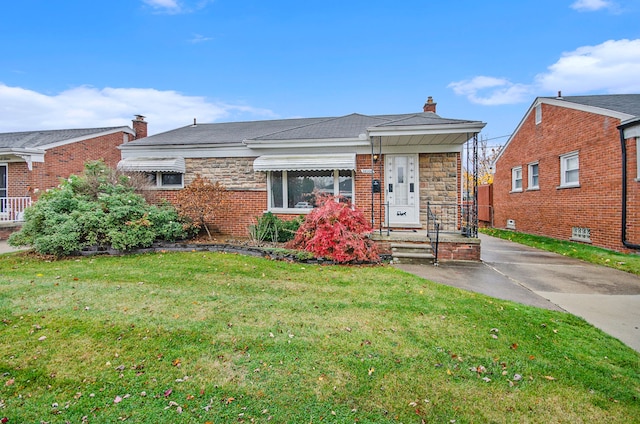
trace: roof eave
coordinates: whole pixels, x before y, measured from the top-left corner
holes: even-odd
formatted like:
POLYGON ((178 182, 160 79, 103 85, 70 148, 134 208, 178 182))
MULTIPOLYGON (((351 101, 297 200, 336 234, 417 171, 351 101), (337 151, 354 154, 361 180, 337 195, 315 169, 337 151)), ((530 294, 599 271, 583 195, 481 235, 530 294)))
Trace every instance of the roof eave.
POLYGON ((299 139, 277 140, 262 140, 248 139, 243 142, 246 146, 252 149, 285 148, 295 148, 316 147, 320 146, 325 147, 348 147, 369 146, 370 144, 369 138, 363 134, 357 138, 339 138, 299 139))
POLYGON ((444 134, 467 133, 479 133, 487 124, 483 122, 479 121, 475 122, 448 124, 437 124, 410 126, 396 126, 372 127, 366 128, 370 136, 392 136, 415 135, 431 135, 444 134))

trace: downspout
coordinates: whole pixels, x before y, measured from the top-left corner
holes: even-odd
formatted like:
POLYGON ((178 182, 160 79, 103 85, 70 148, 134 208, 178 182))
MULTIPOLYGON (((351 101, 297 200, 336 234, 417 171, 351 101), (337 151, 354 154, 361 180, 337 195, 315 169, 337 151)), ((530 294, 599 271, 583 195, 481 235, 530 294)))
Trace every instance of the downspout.
POLYGON ((640 245, 631 243, 626 240, 627 212, 627 156, 626 141, 624 135, 624 130, 627 126, 625 125, 618 126, 620 137, 622 152, 622 202, 621 235, 621 239, 624 246, 630 249, 640 250, 640 245))

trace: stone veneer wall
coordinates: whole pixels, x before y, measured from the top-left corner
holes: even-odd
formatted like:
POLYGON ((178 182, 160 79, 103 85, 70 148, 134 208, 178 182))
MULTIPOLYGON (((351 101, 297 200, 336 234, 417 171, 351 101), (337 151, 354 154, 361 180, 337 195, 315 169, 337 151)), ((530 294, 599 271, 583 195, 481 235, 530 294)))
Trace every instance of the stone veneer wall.
POLYGON ((200 158, 186 159, 185 186, 191 183, 197 174, 214 182, 219 182, 230 190, 256 190, 265 191, 267 188, 266 172, 254 172, 253 167, 254 158, 250 157, 239 157, 235 158, 200 158))
POLYGON ((458 204, 460 197, 460 185, 461 181, 458 177, 461 171, 461 164, 460 153, 442 153, 420 154, 419 161, 420 203, 421 207, 420 216, 421 223, 426 227, 426 207, 428 202, 443 204, 458 204))

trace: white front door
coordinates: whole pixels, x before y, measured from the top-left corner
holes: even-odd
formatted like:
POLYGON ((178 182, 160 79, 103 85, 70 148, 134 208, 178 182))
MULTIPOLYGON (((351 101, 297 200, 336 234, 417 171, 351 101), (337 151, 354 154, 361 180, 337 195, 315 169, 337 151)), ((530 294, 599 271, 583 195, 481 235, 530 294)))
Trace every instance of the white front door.
POLYGON ((393 227, 413 227, 420 226, 419 202, 418 159, 418 155, 385 155, 386 182, 385 193, 389 206, 388 221, 388 226, 393 227))

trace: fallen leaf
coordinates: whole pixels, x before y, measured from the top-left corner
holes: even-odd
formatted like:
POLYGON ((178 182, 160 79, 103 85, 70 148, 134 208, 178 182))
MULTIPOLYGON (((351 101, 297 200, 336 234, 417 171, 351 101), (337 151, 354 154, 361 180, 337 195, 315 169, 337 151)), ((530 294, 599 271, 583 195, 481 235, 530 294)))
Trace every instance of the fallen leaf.
POLYGON ((481 379, 486 382, 490 382, 492 380, 488 377, 485 377, 481 379))
POLYGON ((555 380, 555 378, 551 376, 544 376, 544 378, 551 381, 555 380))
POLYGON ((376 368, 373 367, 369 368, 368 373, 368 375, 372 375, 374 373, 375 369, 376 368))
POLYGON ((121 402, 123 399, 122 397, 118 396, 116 396, 113 402, 113 403, 117 403, 116 404, 121 402))
POLYGON ((39 341, 43 341, 47 339, 47 338, 46 336, 42 336, 38 338, 39 341))
POLYGON ((513 378, 514 381, 518 381, 522 380, 522 375, 518 374, 515 374, 513 378))
POLYGON ((176 367, 180 367, 181 365, 181 359, 177 358, 172 361, 172 365, 176 367))
POLYGON ((164 395, 165 398, 169 397, 172 393, 172 389, 170 388, 166 390, 163 395, 164 395))
POLYGON ((6 387, 13 385, 15 381, 12 377, 11 379, 10 379, 5 382, 5 386, 8 386, 6 387))
POLYGON ((517 343, 513 343, 510 347, 511 349, 516 350, 518 348, 518 344, 517 343))

